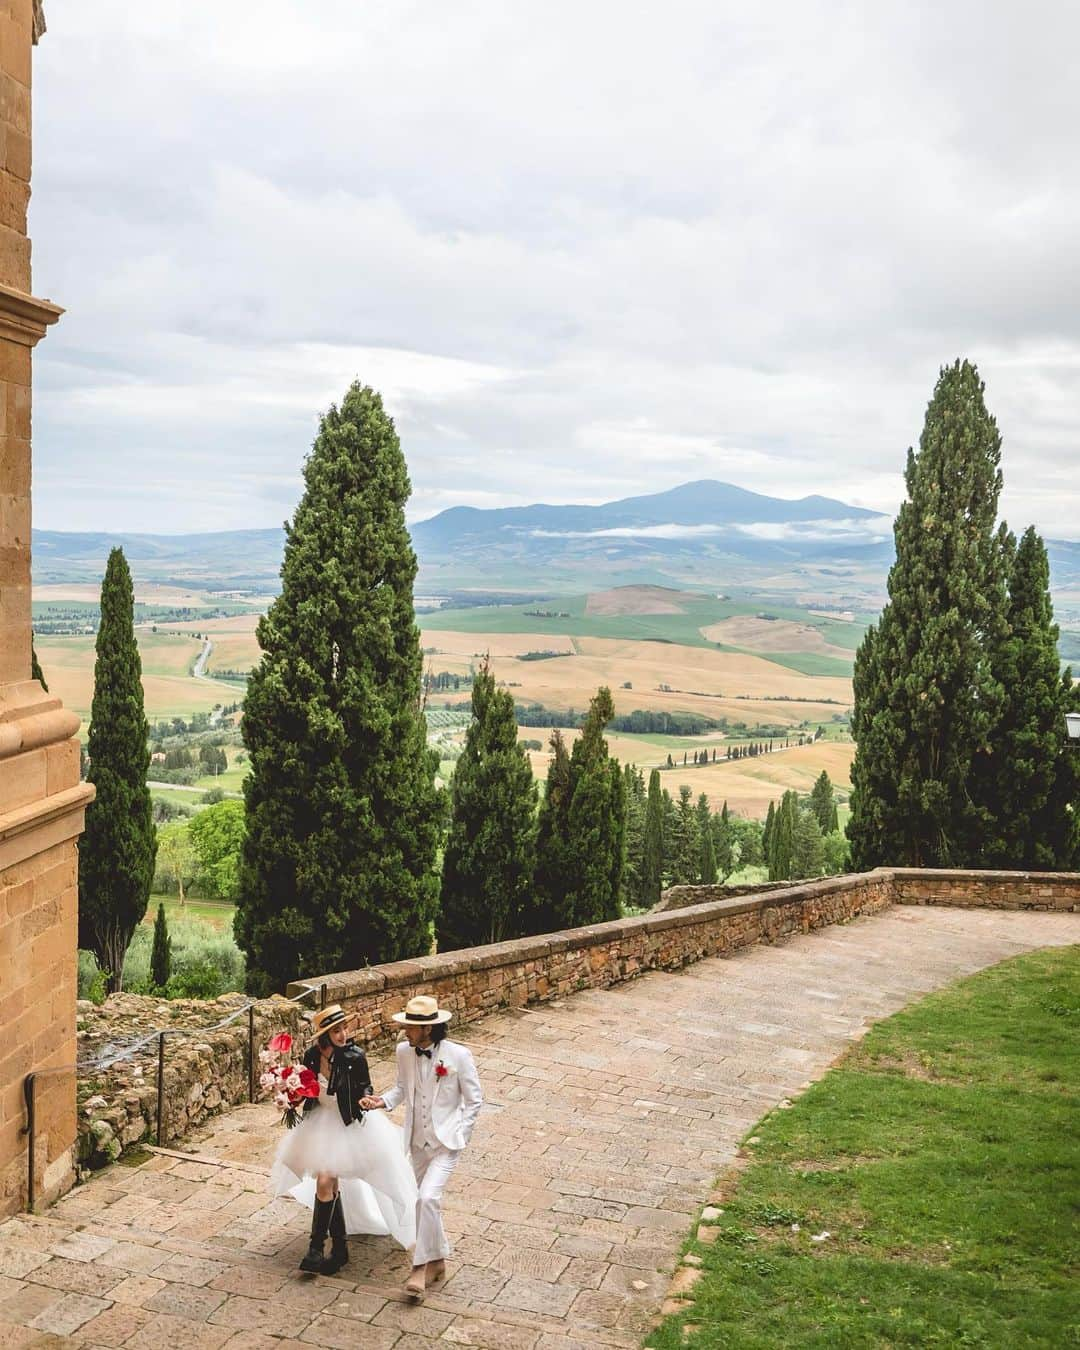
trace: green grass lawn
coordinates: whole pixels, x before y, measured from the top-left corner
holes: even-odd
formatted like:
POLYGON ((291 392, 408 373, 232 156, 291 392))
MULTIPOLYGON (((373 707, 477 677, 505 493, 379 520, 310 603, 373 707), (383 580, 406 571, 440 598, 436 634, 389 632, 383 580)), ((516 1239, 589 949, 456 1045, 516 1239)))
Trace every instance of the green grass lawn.
POLYGON ((152 927, 155 921, 159 904, 164 903, 167 923, 171 925, 176 919, 198 920, 207 924, 216 931, 231 934, 235 909, 233 905, 221 902, 214 902, 198 899, 186 898, 184 905, 180 905, 175 895, 155 894, 150 895, 150 901, 143 922, 152 927))
POLYGON ((772 1112, 751 1132, 750 1163, 719 1183, 727 1195, 710 1244, 691 1239, 686 1249, 701 1258, 703 1273, 687 1311, 668 1318, 646 1343, 661 1350, 683 1347, 884 1347, 889 1346, 1044 1347, 1080 1344, 1080 1301, 1077 1284, 1080 1148, 1076 1126, 1080 1075, 1080 946, 1017 957, 927 998, 882 1023, 789 1109, 772 1112))

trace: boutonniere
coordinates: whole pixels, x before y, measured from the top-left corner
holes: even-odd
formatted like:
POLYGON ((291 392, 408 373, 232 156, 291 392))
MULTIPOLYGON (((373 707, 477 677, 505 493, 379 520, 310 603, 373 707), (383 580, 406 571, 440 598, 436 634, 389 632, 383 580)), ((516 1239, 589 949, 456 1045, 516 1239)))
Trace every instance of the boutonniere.
POLYGON ((440 1060, 435 1067, 435 1074, 437 1078, 443 1078, 447 1076, 450 1071, 448 1067, 440 1060))

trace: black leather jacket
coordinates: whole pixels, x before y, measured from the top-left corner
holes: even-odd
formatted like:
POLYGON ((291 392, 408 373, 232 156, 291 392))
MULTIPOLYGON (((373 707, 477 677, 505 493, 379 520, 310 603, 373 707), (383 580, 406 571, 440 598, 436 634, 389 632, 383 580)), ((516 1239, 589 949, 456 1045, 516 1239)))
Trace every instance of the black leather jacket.
MULTIPOLYGON (((335 1048, 331 1055, 331 1068, 327 1095, 335 1097, 343 1123, 347 1125, 356 1120, 362 1120, 364 1113, 358 1104, 362 1098, 373 1094, 370 1072, 364 1050, 354 1041, 348 1039, 343 1046, 335 1048)), ((304 1055, 303 1064, 317 1074, 320 1068, 320 1050, 316 1043, 304 1055)), ((305 1104, 305 1112, 319 1104, 319 1099, 309 1099, 305 1104)))

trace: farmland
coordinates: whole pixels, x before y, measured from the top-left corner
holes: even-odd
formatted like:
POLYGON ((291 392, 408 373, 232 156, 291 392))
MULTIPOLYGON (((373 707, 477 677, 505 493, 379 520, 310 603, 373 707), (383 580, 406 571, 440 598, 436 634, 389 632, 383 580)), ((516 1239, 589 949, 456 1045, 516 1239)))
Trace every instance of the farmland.
MULTIPOLYGON (((719 725, 696 736, 610 734, 611 753, 643 768, 664 767, 669 751, 679 770, 663 770, 664 783, 677 790, 682 757, 704 748, 722 755, 728 743, 790 734, 821 726, 841 735, 851 704, 851 659, 864 625, 786 608, 758 612, 750 602, 651 586, 637 586, 546 600, 419 613, 425 671, 469 676, 487 655, 497 678, 521 706, 541 706, 548 714, 583 713, 600 685, 611 687, 617 712, 691 713, 719 725)), ((191 716, 242 699, 243 684, 212 678, 216 671, 247 671, 258 661, 257 610, 222 615, 217 598, 195 591, 161 587, 137 594, 140 605, 191 608, 193 617, 151 622, 152 612, 142 610, 137 628, 149 720, 191 716), (206 637, 213 643, 205 680, 190 675, 206 637)), ((852 746, 834 739, 765 756, 688 767, 685 779, 719 806, 725 798, 738 811, 759 815, 788 786, 805 792, 823 767, 841 789, 847 784, 852 746)), ((92 691, 94 636, 41 633, 35 643, 49 685, 82 717, 85 737, 92 691)), ((90 587, 45 586, 34 593, 38 614, 62 605, 83 607, 94 617, 90 587)), ((433 725, 442 708, 467 713, 471 691, 433 690, 428 701, 433 725)), ((244 774, 231 751, 229 769, 217 785, 235 792, 244 774)), ((549 727, 521 729, 521 738, 548 743, 549 727)), ((535 773, 546 775, 547 750, 531 754, 535 773)), ((443 742, 460 744, 463 727, 443 742)))

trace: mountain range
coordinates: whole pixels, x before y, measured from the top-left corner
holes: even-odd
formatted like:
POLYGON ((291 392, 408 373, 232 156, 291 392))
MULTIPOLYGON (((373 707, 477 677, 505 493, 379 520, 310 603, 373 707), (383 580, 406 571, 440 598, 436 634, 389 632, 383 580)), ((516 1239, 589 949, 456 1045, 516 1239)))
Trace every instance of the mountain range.
MULTIPOLYGON (((774 588, 789 589, 793 580, 847 606, 874 611, 884 599, 884 581, 894 553, 890 517, 820 495, 789 500, 755 493, 730 484, 705 479, 656 493, 595 505, 536 505, 493 509, 454 507, 410 526, 420 565, 418 590, 443 594, 467 590, 570 593, 623 584, 672 584, 750 590, 766 595, 774 588)), ((180 535, 33 532, 34 583, 100 581, 110 547, 122 545, 136 579, 213 590, 276 591, 284 537, 281 528, 180 535)), ((1080 542, 1047 541, 1055 588, 1080 587, 1080 542)))

